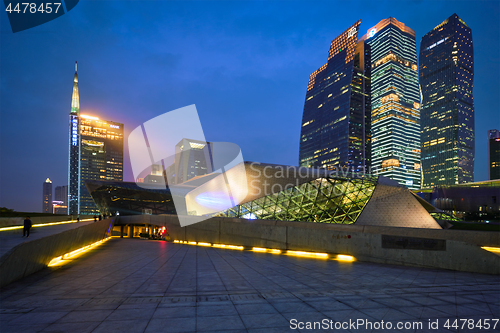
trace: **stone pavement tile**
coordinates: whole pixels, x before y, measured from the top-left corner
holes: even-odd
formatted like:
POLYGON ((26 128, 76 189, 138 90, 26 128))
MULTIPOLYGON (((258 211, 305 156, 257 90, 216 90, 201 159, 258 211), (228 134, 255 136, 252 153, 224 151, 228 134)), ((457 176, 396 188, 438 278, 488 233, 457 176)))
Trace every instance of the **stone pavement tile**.
POLYGON ((490 304, 488 304, 489 307, 492 314, 494 318, 500 318, 500 305, 490 304))
POLYGON ((422 306, 415 306, 411 307, 399 307, 397 310, 408 314, 415 318, 421 318, 421 315, 423 311, 426 307, 422 306))
POLYGON ((124 303, 118 306, 117 310, 136 309, 140 309, 149 308, 156 309, 158 306, 159 302, 157 303, 138 303, 126 304, 124 303))
POLYGON ((344 321, 349 318, 349 315, 354 311, 352 310, 336 310, 334 311, 323 311, 322 313, 329 318, 333 319, 335 321, 344 321))
POLYGON ((290 327, 279 327, 271 328, 267 327, 269 328, 262 328, 250 329, 249 328, 248 333, 291 333, 296 331, 290 329, 290 327))
POLYGON ((388 309, 387 313, 386 314, 383 319, 387 321, 405 321, 418 319, 418 315, 416 313, 415 315, 406 313, 395 309, 388 309))
POLYGON ((118 320, 114 321, 105 321, 100 324, 91 333, 112 333, 114 332, 119 333, 128 333, 128 332, 132 333, 143 332, 148 324, 148 320, 118 320))
POLYGON ((27 325, 13 325, 15 326, 8 325, 4 325, 2 324, 1 328, 1 332, 4 333, 19 333, 21 332, 23 333, 40 332, 50 324, 27 325))
POLYGON ((471 314, 472 315, 488 315, 492 316, 492 314, 490 308, 485 304, 481 305, 483 306, 476 306, 472 307, 467 305, 458 305, 456 308, 456 315, 461 318, 469 318, 471 314))
POLYGON ((347 304, 349 306, 353 308, 358 309, 380 308, 380 303, 375 302, 370 299, 348 299, 346 300, 341 300, 341 303, 347 304))
POLYGON ((195 318, 170 318, 158 319, 152 318, 149 322, 144 332, 149 333, 166 332, 171 333, 192 332, 196 332, 196 322, 195 318))
POLYGON ((150 320, 153 315, 156 309, 148 308, 142 309, 135 309, 119 310, 115 310, 105 319, 108 321, 131 320, 150 320))
POLYGON ((289 321, 279 314, 250 314, 248 315, 241 315, 241 320, 242 318, 244 324, 247 329, 263 328, 270 327, 289 327, 289 321))
POLYGON ((454 304, 450 304, 448 305, 434 305, 429 308, 434 309, 435 309, 445 313, 451 316, 456 316, 457 314, 457 306, 454 304))
POLYGON ((276 309, 268 303, 253 303, 249 304, 236 304, 235 307, 236 309, 240 315, 255 314, 276 314, 278 313, 276 309))
POLYGON ((315 301, 307 301, 306 303, 311 306, 320 311, 345 310, 351 310, 354 308, 346 304, 340 302, 335 299, 327 299, 329 300, 315 301))
POLYGON ((171 318, 195 318, 196 316, 196 308, 194 307, 166 307, 162 308, 156 308, 154 312, 153 317, 154 319, 171 318))
POLYGON ((414 306, 418 305, 418 304, 412 301, 410 301, 406 299, 397 297, 387 298, 382 298, 376 297, 378 298, 372 298, 373 301, 381 304, 382 305, 387 306, 393 308, 397 308, 401 306, 414 306))
POLYGON ((93 331, 101 322, 71 322, 63 323, 57 322, 45 328, 42 332, 55 332, 59 333, 61 332, 82 333, 89 333, 93 331))
POLYGON ((449 305, 450 303, 446 301, 440 300, 442 299, 437 299, 433 297, 427 296, 419 296, 407 297, 403 296, 403 298, 407 299, 420 305, 428 306, 437 305, 449 305))
POLYGON ((0 326, 7 324, 10 321, 22 315, 22 313, 3 313, 1 314, 0 315, 0 326))
MULTIPOLYGON (((367 315, 368 316, 373 318, 377 320, 381 320, 385 317, 389 310, 388 308, 380 307, 375 309, 374 308, 368 309, 356 309, 359 311, 367 315)), ((346 318, 350 318, 349 316, 346 318)))
POLYGON ((220 331, 230 329, 246 329, 240 317, 236 315, 234 316, 227 316, 221 317, 217 316, 213 317, 196 317, 196 325, 197 331, 220 331))
POLYGON ((427 307, 423 309, 421 314, 420 315, 420 319, 425 320, 429 319, 442 318, 450 317, 450 315, 449 314, 430 307, 427 307))
POLYGON ((91 311, 73 311, 69 313, 63 317, 58 320, 57 323, 74 322, 90 322, 95 321, 100 322, 106 319, 114 310, 93 310, 91 311))
POLYGON ((290 301, 288 302, 271 302, 271 304, 277 311, 281 313, 296 312, 316 312, 317 310, 311 306, 304 302, 300 301, 290 301))
POLYGON ((30 312, 16 318, 10 321, 9 325, 13 326, 18 325, 25 325, 30 324, 28 325, 47 324, 53 323, 55 322, 67 314, 69 312, 30 312))
POLYGON ((304 312, 288 313, 284 313, 282 314, 286 319, 289 323, 291 320, 295 320, 298 322, 319 322, 324 319, 329 319, 329 318, 326 313, 322 313, 322 312, 317 311, 315 312, 304 312))
POLYGON ((196 309, 196 314, 198 317, 215 316, 231 316, 238 315, 238 313, 234 305, 232 304, 223 304, 221 305, 217 304, 214 304, 210 305, 198 306, 196 309))

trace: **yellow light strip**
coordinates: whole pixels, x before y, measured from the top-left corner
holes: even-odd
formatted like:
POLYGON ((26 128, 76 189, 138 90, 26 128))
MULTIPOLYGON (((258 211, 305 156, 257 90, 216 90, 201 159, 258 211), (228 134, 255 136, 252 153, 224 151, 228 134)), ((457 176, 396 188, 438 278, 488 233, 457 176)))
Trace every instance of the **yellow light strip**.
POLYGON ((109 237, 84 247, 78 249, 71 252, 67 253, 62 256, 57 257, 51 260, 48 265, 49 267, 58 266, 62 265, 68 262, 67 260, 72 259, 90 250, 95 247, 100 245, 111 238, 112 237, 109 237))
MULTIPOLYGON (((67 221, 53 222, 37 224, 33 224, 32 227, 40 227, 56 225, 63 224, 73 223, 82 222, 93 221, 93 219, 87 219, 83 220, 79 220, 81 221, 73 220, 67 221)), ((0 228, 0 231, 6 231, 11 230, 22 229, 25 227, 23 226, 13 226, 11 227, 4 227, 0 228)))
POLYGON ((277 249, 272 249, 256 247, 254 247, 253 246, 252 251, 257 252, 267 252, 275 254, 280 254, 281 252, 281 250, 277 249))
POLYGON ((490 252, 496 253, 500 253, 500 248, 496 247, 488 247, 484 246, 486 247, 481 247, 481 248, 490 252))
POLYGON ((287 250, 286 254, 289 255, 305 257, 319 258, 326 259, 328 258, 328 254, 326 253, 315 253, 311 252, 297 251, 287 250))
POLYGON ((267 249, 265 248, 254 247, 253 246, 252 251, 257 252, 267 252, 267 249))
MULTIPOLYGON (((175 243, 195 245, 209 247, 228 249, 239 250, 244 250, 244 246, 221 244, 216 243, 214 244, 202 242, 196 242, 177 240, 172 241, 175 243)), ((287 250, 284 254, 288 255, 304 257, 312 258, 327 259, 330 257, 327 253, 317 253, 313 252, 299 251, 287 250)), ((252 252, 268 253, 277 254, 281 254, 283 250, 277 249, 273 249, 257 247, 252 247, 252 252)), ((340 261, 351 262, 355 261, 355 257, 348 255, 338 254, 334 259, 340 261)), ((491 248, 495 249, 500 253, 500 248, 491 248)))
POLYGON ((337 254, 337 260, 340 261, 344 261, 351 262, 355 260, 353 256, 347 255, 343 255, 339 254, 338 256, 337 254))

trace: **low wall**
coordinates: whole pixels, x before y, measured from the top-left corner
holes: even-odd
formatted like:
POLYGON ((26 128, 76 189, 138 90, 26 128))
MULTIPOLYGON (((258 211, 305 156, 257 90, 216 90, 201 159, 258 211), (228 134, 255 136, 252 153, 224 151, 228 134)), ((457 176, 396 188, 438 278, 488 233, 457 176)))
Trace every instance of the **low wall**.
POLYGON ((406 228, 346 225, 260 220, 248 220, 233 218, 214 218, 185 227, 180 227, 177 217, 173 215, 156 216, 150 215, 120 216, 116 224, 151 224, 161 226, 166 226, 172 239, 191 241, 241 245, 248 247, 262 247, 286 250, 297 250, 351 255, 361 261, 438 268, 492 274, 500 274, 500 256, 480 248, 480 246, 500 247, 500 233, 493 232, 406 228))
POLYGON ((22 243, 14 247, 0 258, 0 288, 14 281, 29 275, 46 267, 51 260, 62 255, 91 244, 106 238, 112 227, 113 219, 108 219, 88 224, 59 233, 22 243))
MULTIPOLYGON (((72 221, 72 216, 41 216, 37 217, 29 217, 33 224, 37 224, 53 222, 68 221, 72 221)), ((25 217, 2 217, 0 220, 0 227, 13 226, 22 226, 24 221, 25 217)), ((76 216, 75 218, 73 220, 76 220, 76 216)), ((80 218, 83 219, 85 218, 80 218)))

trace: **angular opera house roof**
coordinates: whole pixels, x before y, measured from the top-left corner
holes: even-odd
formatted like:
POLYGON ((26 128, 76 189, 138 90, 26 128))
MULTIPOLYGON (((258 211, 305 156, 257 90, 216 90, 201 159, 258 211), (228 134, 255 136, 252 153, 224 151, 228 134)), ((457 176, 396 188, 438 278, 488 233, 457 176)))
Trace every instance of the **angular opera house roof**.
POLYGON ((347 170, 330 170, 248 162, 244 162, 244 168, 239 165, 219 174, 198 178, 170 188, 138 185, 134 183, 93 181, 87 181, 86 185, 96 204, 102 212, 112 213, 119 211, 121 215, 140 214, 146 209, 151 209, 151 214, 176 214, 173 199, 183 197, 184 207, 180 208, 192 215, 204 215, 250 219, 264 219, 271 220, 368 225, 441 229, 440 224, 430 215, 441 212, 406 188, 387 178, 361 174, 349 174, 347 170), (217 207, 217 194, 227 185, 238 204, 226 206, 214 213, 214 207, 217 207))

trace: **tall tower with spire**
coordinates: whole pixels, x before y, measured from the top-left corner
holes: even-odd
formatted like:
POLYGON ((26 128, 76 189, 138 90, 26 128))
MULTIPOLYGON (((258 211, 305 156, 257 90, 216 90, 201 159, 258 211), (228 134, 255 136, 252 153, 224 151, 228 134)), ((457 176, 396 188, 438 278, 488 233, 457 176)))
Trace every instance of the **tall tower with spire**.
POLYGON ((69 152, 68 175, 68 215, 79 215, 80 181, 80 110, 78 85, 77 66, 77 62, 75 62, 75 70, 73 88, 69 127, 69 152))

